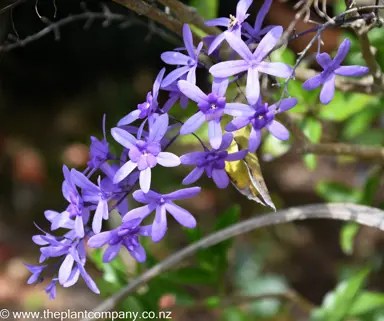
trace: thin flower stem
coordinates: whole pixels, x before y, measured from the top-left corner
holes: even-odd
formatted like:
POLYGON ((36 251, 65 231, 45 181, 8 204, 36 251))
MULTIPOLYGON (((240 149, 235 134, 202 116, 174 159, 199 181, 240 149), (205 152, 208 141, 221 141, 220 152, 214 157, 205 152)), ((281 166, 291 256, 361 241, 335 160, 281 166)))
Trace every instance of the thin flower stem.
MULTIPOLYGON (((113 310, 117 305, 139 288, 162 273, 178 266, 180 262, 195 254, 198 250, 208 248, 233 237, 268 226, 278 225, 299 220, 314 219, 327 219, 358 222, 363 225, 377 228, 384 231, 384 211, 379 209, 361 205, 342 203, 330 203, 326 204, 319 204, 294 207, 276 212, 254 217, 236 224, 212 234, 182 249, 156 265, 131 282, 120 291, 104 301, 92 311, 96 312, 100 312, 113 310)), ((83 319, 83 321, 90 321, 95 319, 83 319)))

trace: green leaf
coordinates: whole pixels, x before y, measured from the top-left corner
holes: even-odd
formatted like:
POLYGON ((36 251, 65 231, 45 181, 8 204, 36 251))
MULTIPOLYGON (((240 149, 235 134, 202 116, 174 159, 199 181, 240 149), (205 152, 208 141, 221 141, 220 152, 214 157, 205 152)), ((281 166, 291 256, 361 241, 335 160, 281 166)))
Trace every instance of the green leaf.
POLYGON ((349 119, 347 121, 343 128, 342 133, 342 138, 348 140, 352 139, 368 130, 373 122, 377 116, 378 112, 378 108, 365 108, 360 112, 355 115, 349 119))
POLYGON ((348 314, 348 316, 353 318, 362 316, 363 315, 374 311, 379 309, 383 309, 384 305, 384 294, 382 293, 363 291, 357 297, 352 307, 348 314))
POLYGON ((266 137, 264 138, 261 151, 262 151, 262 159, 265 161, 270 161, 283 155, 288 152, 289 149, 291 144, 287 141, 283 141, 276 138, 272 135, 268 133, 266 137))
POLYGON ((359 224, 358 224, 354 222, 351 222, 344 224, 340 232, 340 245, 342 249, 345 254, 350 255, 353 253, 353 245, 355 237, 360 228, 359 224))
POLYGON ((351 278, 340 283, 333 292, 327 294, 324 299, 322 306, 314 311, 312 315, 312 320, 333 321, 342 321, 348 316, 354 305, 359 295, 361 289, 371 270, 371 267, 366 267, 358 272, 351 278))
POLYGON ((249 317, 248 319, 247 313, 243 311, 236 307, 229 307, 225 309, 224 308, 223 314, 221 320, 224 321, 247 321, 251 319, 249 317))
POLYGON ((371 145, 373 146, 378 145, 382 145, 384 141, 384 132, 382 129, 376 128, 374 129, 370 129, 370 130, 363 133, 354 139, 354 142, 358 144, 365 145, 371 145))
MULTIPOLYGON (((322 127, 321 122, 313 117, 308 117, 303 120, 302 127, 304 133, 309 139, 312 143, 317 143, 320 141, 322 133, 322 127)), ((309 169, 312 170, 316 169, 317 163, 317 156, 313 154, 308 154, 303 156, 304 161, 309 169)))
POLYGON ((380 169, 378 170, 374 170, 368 178, 366 182, 363 190, 363 194, 361 200, 361 204, 368 205, 372 205, 374 202, 375 197, 380 185, 381 180, 381 176, 380 169))
POLYGON ((316 192, 326 200, 329 202, 347 202, 358 203, 361 198, 362 193, 361 191, 350 188, 338 183, 319 182, 316 186, 316 192))
POLYGON ((217 17, 218 11, 218 1, 216 0, 210 0, 206 1, 198 0, 191 0, 190 3, 191 6, 196 8, 199 14, 207 20, 212 19, 217 17))

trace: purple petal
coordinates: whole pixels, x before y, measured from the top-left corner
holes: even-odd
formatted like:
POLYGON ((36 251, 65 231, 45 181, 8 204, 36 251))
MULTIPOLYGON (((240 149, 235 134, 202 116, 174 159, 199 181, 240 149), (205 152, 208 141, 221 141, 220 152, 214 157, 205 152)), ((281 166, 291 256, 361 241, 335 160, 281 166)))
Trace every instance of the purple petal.
POLYGON ((121 246, 120 242, 119 244, 111 245, 108 247, 104 253, 103 258, 103 262, 106 263, 107 263, 113 260, 119 253, 121 246))
POLYGON ((221 127, 220 122, 215 120, 212 120, 208 122, 208 130, 209 140, 211 145, 214 149, 218 149, 220 147, 222 140, 222 131, 221 127))
POLYGON ((102 224, 102 219, 108 219, 109 213, 108 208, 108 204, 106 200, 100 200, 97 206, 94 217, 92 223, 92 228, 94 233, 100 233, 102 224))
POLYGON ((211 43, 208 50, 208 55, 211 55, 219 46, 224 40, 226 35, 226 32, 223 32, 215 37, 211 43))
POLYGON ((225 94, 229 83, 228 78, 214 78, 212 85, 212 93, 216 94, 219 97, 225 97, 225 94))
POLYGON ((246 104, 238 103, 228 103, 225 105, 224 112, 224 113, 235 117, 249 117, 254 115, 255 111, 253 108, 246 104))
POLYGON ((280 107, 278 102, 270 106, 269 108, 271 111, 275 111, 277 108, 279 106, 279 109, 277 113, 279 113, 287 111, 291 109, 296 105, 298 101, 297 98, 288 98, 281 100, 280 105, 280 107))
POLYGON ((153 205, 149 205, 151 204, 147 205, 133 209, 126 214, 123 218, 122 222, 125 223, 134 219, 139 218, 144 218, 150 214, 153 210, 153 205))
POLYGON ((254 28, 256 32, 260 32, 261 28, 262 25, 265 18, 265 17, 270 9, 272 2, 272 0, 265 0, 257 15, 256 20, 254 26, 254 28))
POLYGON ((356 77, 360 77, 366 75, 369 71, 369 67, 359 66, 351 65, 353 66, 343 66, 339 67, 334 71, 337 75, 349 77, 348 76, 356 77))
POLYGON ((148 192, 150 188, 151 178, 151 170, 148 166, 148 168, 140 172, 140 177, 139 179, 140 187, 144 193, 146 193, 148 192))
POLYGON ((109 242, 111 238, 111 231, 105 231, 107 232, 102 232, 91 237, 88 241, 87 245, 92 248, 99 248, 103 246, 109 242))
POLYGON ((350 49, 351 43, 349 39, 347 37, 341 44, 337 53, 333 60, 335 65, 338 66, 342 63, 348 53, 350 49))
POLYGON ((189 134, 195 132, 198 128, 202 127, 201 126, 205 121, 205 115, 200 111, 199 111, 188 119, 182 126, 180 129, 180 134, 183 135, 189 134))
POLYGON ((283 63, 277 62, 261 62, 257 67, 258 71, 264 73, 274 76, 282 78, 289 78, 292 74, 293 70, 290 66, 283 63))
POLYGON ((246 61, 242 60, 234 60, 230 61, 227 61, 216 64, 209 69, 209 72, 215 77, 223 78, 232 76, 239 73, 246 71, 248 69, 249 65, 246 61))
POLYGON ((181 164, 186 165, 195 165, 200 162, 200 161, 205 159, 206 152, 193 152, 180 156, 181 164))
POLYGON ((184 66, 179 68, 178 68, 169 73, 164 79, 162 83, 162 86, 165 87, 170 85, 175 81, 177 80, 189 71, 192 68, 189 66, 184 66))
POLYGON ((134 250, 131 250, 129 249, 129 245, 127 244, 128 246, 126 246, 129 252, 133 258, 139 262, 144 262, 146 259, 146 254, 145 249, 141 246, 143 245, 139 244, 132 249, 134 250))
POLYGON ((100 294, 100 292, 95 283, 89 275, 85 270, 83 266, 80 264, 77 265, 84 280, 87 285, 91 290, 92 291, 97 294, 100 294))
POLYGON ((160 87, 165 73, 166 68, 162 68, 158 75, 157 76, 154 82, 153 87, 152 93, 153 97, 153 100, 157 102, 157 99, 160 87))
POLYGON ((75 221, 75 227, 76 235, 81 238, 85 237, 84 236, 84 225, 83 220, 81 216, 76 216, 75 221))
POLYGON ((189 24, 184 24, 183 27, 183 38, 185 46, 190 57, 194 57, 195 54, 194 49, 192 33, 188 25, 189 24))
POLYGON ((225 130, 228 131, 235 131, 244 127, 250 123, 250 121, 249 117, 238 117, 234 119, 231 122, 226 125, 225 130))
POLYGON ((178 96, 180 95, 170 95, 169 98, 164 105, 162 109, 164 112, 168 113, 169 111, 174 105, 180 97, 178 96))
POLYGON ((261 130, 255 130, 253 127, 250 134, 248 145, 248 148, 250 152, 255 152, 258 148, 260 146, 262 134, 261 135, 261 130))
POLYGON ((271 123, 266 126, 266 127, 270 133, 278 139, 281 140, 287 140, 289 137, 289 132, 282 124, 275 120, 274 119, 271 123))
POLYGON ((228 161, 236 161, 241 160, 247 155, 248 151, 246 148, 245 150, 243 150, 229 154, 228 155, 225 160, 228 161))
POLYGON ((200 90, 200 88, 193 84, 189 82, 184 80, 180 80, 179 82, 178 80, 178 87, 183 94, 192 100, 198 103, 202 101, 206 101, 208 100, 207 95, 200 90))
POLYGON ((325 70, 329 68, 332 64, 333 62, 331 58, 328 53, 323 53, 316 55, 316 60, 321 67, 325 70))
POLYGON ((61 214, 55 211, 50 210, 46 210, 44 213, 45 218, 49 221, 51 221, 57 216, 61 214))
POLYGON ((196 71, 197 65, 194 66, 189 70, 187 74, 187 78, 186 80, 192 84, 195 84, 196 82, 196 71))
POLYGON ((191 171, 184 179, 182 182, 183 185, 187 185, 191 184, 195 182, 201 177, 204 172, 204 167, 197 167, 191 171))
POLYGON ((130 124, 138 119, 141 112, 139 109, 137 109, 131 112, 120 120, 117 125, 117 126, 121 126, 130 124))
POLYGON ((60 267, 58 275, 59 281, 60 284, 64 284, 68 279, 71 273, 73 267, 74 261, 72 255, 68 254, 65 258, 60 267))
POLYGON ((302 88, 305 90, 312 90, 317 88, 323 83, 324 79, 322 75, 323 74, 319 74, 309 79, 304 82, 302 88))
MULTIPOLYGON (((248 102, 252 105, 256 104, 260 96, 260 87, 258 75, 258 69, 255 67, 248 69, 247 79, 246 88, 246 95, 248 102)), ((240 115, 238 116, 242 116, 244 115, 240 115)))
MULTIPOLYGON (((191 58, 186 55, 179 52, 169 51, 161 54, 161 58, 166 64, 173 65, 188 65, 188 64, 191 59, 191 58)), ((162 86, 167 86, 163 84, 162 86)))
POLYGON ((239 21, 243 22, 247 16, 246 14, 248 9, 252 3, 254 1, 252 0, 240 0, 237 5, 236 12, 236 17, 239 21))
POLYGON ((78 280, 80 275, 80 271, 76 266, 72 271, 69 277, 65 283, 61 285, 64 287, 70 287, 74 285, 78 280))
POLYGON ((201 189, 200 187, 193 187, 189 188, 181 189, 171 193, 163 195, 164 199, 171 200, 180 200, 194 197, 195 196, 200 193, 201 189))
POLYGON ((163 114, 157 118, 149 130, 149 136, 147 141, 148 143, 155 142, 153 141, 158 142, 163 138, 166 133, 168 128, 169 120, 168 114, 163 114))
POLYGON ((167 221, 166 214, 165 205, 161 205, 156 208, 156 215, 152 225, 152 238, 153 242, 157 242, 161 240, 164 236, 166 232, 167 228, 167 221))
POLYGON ((169 152, 160 152, 157 157, 157 161, 161 166, 168 167, 175 167, 180 165, 181 163, 180 158, 174 154, 169 152))
POLYGON ((335 82, 336 76, 333 74, 326 79, 321 90, 320 95, 320 100, 323 104, 327 104, 333 99, 335 90, 335 82))
POLYGON ((218 187, 222 189, 228 187, 229 182, 229 178, 225 170, 217 169, 213 169, 212 173, 212 177, 215 183, 218 187))
POLYGON ((40 235, 34 235, 32 238, 33 242, 37 245, 44 246, 42 245, 47 245, 50 243, 46 241, 45 238, 44 238, 40 235))
POLYGON ((222 17, 223 18, 217 18, 205 21, 205 25, 210 26, 219 26, 228 27, 230 20, 231 19, 222 17))
POLYGON ((195 228, 196 226, 196 221, 192 214, 190 213, 186 210, 175 204, 171 202, 165 204, 166 210, 175 218, 178 223, 185 227, 190 228, 195 228))
POLYGON ((69 213, 65 211, 55 217, 52 221, 51 229, 52 231, 57 229, 60 228, 65 228, 72 229, 74 226, 74 222, 70 217, 69 213))
POLYGON ((93 183, 82 173, 74 169, 71 169, 71 173, 72 179, 75 184, 76 185, 82 189, 86 189, 95 193, 98 193, 100 189, 93 183))
POLYGON ((113 183, 116 184, 118 183, 127 177, 137 166, 137 164, 132 162, 133 161, 128 161, 117 171, 113 179, 113 183))
POLYGON ((233 134, 231 133, 225 133, 223 136, 221 146, 220 144, 219 150, 226 150, 231 144, 233 140, 233 134))
POLYGON ((245 61, 250 62, 253 58, 252 52, 250 50, 243 40, 232 33, 228 32, 226 34, 226 39, 232 49, 236 51, 245 61))
POLYGON ((276 26, 267 33, 260 42, 258 46, 253 54, 254 59, 255 59, 260 62, 264 59, 267 55, 275 46, 278 41, 281 37, 283 32, 283 28, 280 26, 276 26))
POLYGON ((149 201, 147 197, 147 194, 140 190, 136 190, 132 195, 134 199, 138 202, 143 203, 149 203, 149 201))
POLYGON ((128 149, 130 149, 135 146, 136 142, 137 141, 135 137, 126 131, 120 128, 112 128, 111 133, 114 139, 123 146, 127 148, 128 149))

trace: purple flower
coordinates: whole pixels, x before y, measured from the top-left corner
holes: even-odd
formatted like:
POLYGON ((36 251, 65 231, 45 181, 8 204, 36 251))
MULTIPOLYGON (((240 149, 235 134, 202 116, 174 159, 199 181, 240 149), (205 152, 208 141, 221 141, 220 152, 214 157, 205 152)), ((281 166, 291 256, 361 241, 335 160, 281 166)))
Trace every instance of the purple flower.
POLYGON ((150 236, 152 227, 151 225, 143 226, 139 226, 142 220, 140 219, 135 219, 126 221, 119 227, 110 231, 103 232, 93 236, 88 240, 88 245, 93 248, 99 248, 107 244, 109 245, 103 256, 103 262, 106 263, 114 259, 118 254, 122 246, 126 247, 130 254, 139 262, 144 262, 146 259, 146 254, 144 249, 139 242, 138 236, 150 236))
POLYGON ((230 15, 230 18, 226 18, 224 17, 212 19, 205 22, 206 26, 223 26, 228 28, 228 30, 217 36, 213 40, 209 47, 208 54, 210 55, 223 41, 229 33, 233 33, 236 37, 240 38, 241 34, 241 27, 243 23, 248 16, 247 11, 251 4, 252 4, 253 0, 240 0, 237 5, 236 10, 236 16, 230 15))
POLYGON ((246 71, 248 72, 247 78, 246 93, 249 103, 254 104, 256 103, 260 95, 259 72, 268 74, 274 76, 285 78, 290 77, 292 72, 292 68, 284 63, 276 62, 265 62, 263 61, 267 55, 274 47, 281 36, 283 31, 283 27, 277 26, 270 30, 258 45, 253 54, 241 38, 237 37, 232 34, 227 34, 226 39, 231 47, 244 59, 221 62, 211 67, 209 71, 215 77, 228 77, 246 71))
POLYGON ((161 58, 166 64, 182 66, 174 70, 165 77, 162 83, 162 87, 167 87, 175 81, 179 79, 184 75, 187 74, 186 80, 194 84, 196 83, 196 69, 199 63, 198 58, 204 42, 200 42, 197 48, 195 49, 193 44, 193 40, 192 33, 188 25, 184 23, 183 30, 183 38, 186 49, 188 53, 188 56, 179 52, 175 51, 165 52, 161 54, 161 58))
POLYGON ((109 216, 108 201, 112 198, 112 193, 108 192, 102 188, 101 183, 101 177, 99 176, 97 185, 92 182, 82 173, 72 168, 71 172, 73 181, 76 185, 82 189, 83 201, 90 203, 97 204, 95 212, 92 223, 92 228, 94 233, 100 233, 102 224, 102 219, 107 220, 109 216))
POLYGON ((46 293, 49 294, 49 298, 50 300, 55 299, 56 295, 56 284, 58 279, 56 278, 54 278, 45 289, 46 293))
POLYGON ((138 109, 131 112, 120 120, 117 125, 120 126, 127 125, 139 119, 147 119, 151 120, 152 116, 158 111, 158 102, 157 100, 161 83, 165 72, 165 67, 159 73, 154 82, 152 92, 148 92, 147 97, 145 102, 137 105, 138 109))
POLYGON ((244 36, 248 38, 247 43, 259 43, 262 37, 263 36, 267 33, 273 28, 276 26, 268 26, 264 28, 262 28, 263 20, 264 22, 265 17, 270 9, 272 2, 272 0, 265 0, 257 15, 254 27, 251 27, 249 23, 245 22, 243 25, 243 29, 245 30, 244 36))
POLYGON ((106 118, 104 114, 103 121, 103 138, 100 142, 96 137, 92 136, 89 138, 91 139, 90 152, 89 150, 90 159, 88 162, 88 167, 93 169, 97 169, 98 168, 105 162, 109 159, 110 155, 109 145, 106 139, 106 133, 105 126, 106 118))
POLYGON ((68 212, 66 211, 60 213, 52 210, 47 210, 43 213, 48 221, 51 222, 51 231, 53 231, 59 228, 72 229, 70 230, 74 229, 75 222, 70 217, 68 212))
MULTIPOLYGON (((180 100, 180 106, 184 109, 187 107, 188 103, 188 97, 183 94, 180 90, 177 84, 178 80, 166 87, 161 87, 162 90, 169 91, 169 98, 166 102, 162 108, 163 112, 169 112, 169 111, 178 100, 180 100)), ((183 80, 186 80, 186 75, 184 75, 179 79, 183 80)))
POLYGON ((351 44, 349 39, 347 38, 342 43, 334 59, 333 59, 326 53, 319 54, 316 56, 316 60, 323 69, 321 73, 309 79, 303 83, 303 89, 308 90, 312 90, 317 88, 323 84, 320 95, 320 101, 324 104, 328 104, 333 99, 335 90, 335 83, 336 75, 345 76, 351 76, 358 77, 366 74, 370 71, 368 67, 354 65, 352 66, 340 66, 350 49, 351 44))
POLYGON ((216 185, 220 188, 226 188, 229 183, 229 178, 225 170, 225 161, 235 161, 243 159, 248 152, 248 150, 243 150, 230 154, 226 150, 230 146, 234 136, 230 133, 223 134, 222 142, 218 149, 213 149, 212 151, 196 152, 189 153, 181 156, 181 163, 185 165, 194 165, 197 167, 192 170, 188 176, 183 180, 183 184, 186 185, 196 182, 202 175, 205 171, 208 177, 213 179, 216 185))
POLYGON ((146 205, 132 210, 125 215, 123 219, 123 223, 138 218, 143 219, 156 209, 156 215, 152 225, 151 235, 154 242, 160 241, 165 235, 167 228, 167 223, 166 212, 168 211, 176 220, 180 224, 188 228, 194 228, 196 225, 196 219, 186 210, 173 203, 173 201, 193 197, 201 191, 201 187, 194 187, 183 189, 167 194, 159 194, 153 191, 146 193, 142 191, 136 191, 132 194, 135 200, 146 205))
POLYGON ((157 118, 152 127, 150 127, 148 139, 146 141, 137 139, 126 131, 120 128, 113 128, 111 132, 114 139, 129 150, 129 156, 130 160, 123 165, 116 173, 113 180, 113 183, 118 183, 128 176, 131 172, 137 168, 140 172, 139 183, 140 181, 140 187, 144 192, 148 192, 150 188, 151 178, 151 168, 155 167, 158 164, 165 167, 174 167, 180 165, 180 161, 179 157, 172 153, 166 152, 162 152, 160 141, 165 134, 168 128, 168 114, 163 114, 157 118))
POLYGON ((228 85, 228 79, 217 79, 215 78, 212 85, 212 92, 207 95, 201 91, 198 87, 186 81, 181 80, 177 83, 181 91, 189 98, 197 103, 200 111, 189 118, 182 126, 179 134, 184 135, 192 133, 198 129, 204 122, 208 122, 208 133, 211 147, 218 149, 222 141, 222 131, 220 122, 224 114, 235 116, 251 116, 253 113, 253 109, 246 105, 237 103, 226 103, 225 93, 228 85))
POLYGON ((27 268, 32 274, 30 278, 29 278, 27 282, 28 284, 32 284, 36 282, 41 282, 43 279, 40 275, 44 270, 47 266, 48 265, 37 266, 29 264, 25 264, 25 265, 27 268))
POLYGON ((262 103, 261 96, 256 105, 251 105, 254 110, 254 114, 250 117, 238 117, 231 121, 224 129, 228 131, 235 131, 246 126, 251 123, 252 127, 248 144, 248 148, 250 152, 255 152, 260 145, 262 133, 262 129, 266 128, 272 135, 281 140, 287 140, 289 137, 289 131, 280 123, 274 119, 276 114, 282 112, 286 111, 294 107, 297 103, 297 98, 290 98, 284 99, 280 102, 280 106, 276 103, 269 106, 267 103, 262 103))

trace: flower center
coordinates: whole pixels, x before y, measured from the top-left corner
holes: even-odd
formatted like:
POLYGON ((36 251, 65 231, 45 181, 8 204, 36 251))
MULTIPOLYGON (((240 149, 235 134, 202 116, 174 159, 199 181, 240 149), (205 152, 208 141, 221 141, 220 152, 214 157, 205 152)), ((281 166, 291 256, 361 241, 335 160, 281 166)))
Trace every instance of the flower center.
POLYGON ((267 104, 264 105, 259 107, 255 114, 251 117, 254 118, 251 120, 253 127, 257 130, 259 130, 263 128, 274 119, 274 115, 273 112, 270 112, 267 104))
POLYGON ((230 17, 230 23, 229 21, 228 29, 232 29, 238 25, 238 21, 236 17, 231 14, 230 13, 229 19, 230 17))

